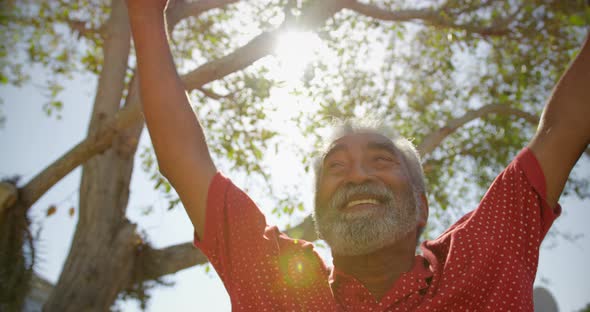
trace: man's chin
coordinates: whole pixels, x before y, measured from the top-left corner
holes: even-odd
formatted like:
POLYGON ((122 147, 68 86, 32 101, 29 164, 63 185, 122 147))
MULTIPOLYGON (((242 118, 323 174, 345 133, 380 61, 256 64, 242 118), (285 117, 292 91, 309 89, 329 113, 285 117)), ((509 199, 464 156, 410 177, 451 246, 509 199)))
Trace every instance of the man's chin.
POLYGON ((363 217, 356 215, 346 220, 341 219, 337 224, 331 224, 321 229, 321 235, 332 250, 333 254, 345 256, 356 256, 369 254, 383 248, 397 243, 402 239, 406 239, 406 235, 412 230, 399 225, 387 224, 383 224, 384 217, 379 214, 374 213, 363 217))
POLYGON ((321 234, 322 237, 330 247, 334 254, 346 256, 352 256, 368 254, 381 248, 390 243, 390 239, 383 236, 383 233, 371 233, 376 235, 368 235, 368 228, 372 222, 367 219, 374 219, 370 217, 366 217, 362 218, 357 216, 354 218, 351 217, 351 222, 345 222, 348 223, 357 223, 352 225, 341 223, 337 226, 333 226, 328 229, 325 229, 321 234), (359 223, 359 219, 365 219, 359 223), (357 222, 352 221, 353 219, 357 219, 357 222), (355 230, 351 230, 351 227, 356 228, 355 230), (345 229, 342 227, 348 227, 345 229))
POLYGON ((338 214, 345 220, 350 221, 362 219, 367 219, 380 218, 384 217, 385 213, 385 208, 380 205, 359 205, 339 210, 338 214))
POLYGON ((369 245, 363 244, 353 244, 349 241, 343 242, 333 244, 328 243, 331 249, 333 255, 344 256, 356 256, 367 255, 372 253, 387 246, 386 244, 373 244, 369 245))

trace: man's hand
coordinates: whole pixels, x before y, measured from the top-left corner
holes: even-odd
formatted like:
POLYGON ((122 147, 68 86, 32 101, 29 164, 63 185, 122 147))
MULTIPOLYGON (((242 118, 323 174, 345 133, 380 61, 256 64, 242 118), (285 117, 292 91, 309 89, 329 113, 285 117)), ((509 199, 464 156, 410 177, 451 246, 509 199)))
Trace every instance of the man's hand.
POLYGON ((546 195, 548 204, 554 206, 557 202, 573 167, 590 142, 590 32, 578 55, 558 82, 543 112, 537 132, 529 146, 539 161, 546 179, 546 195))

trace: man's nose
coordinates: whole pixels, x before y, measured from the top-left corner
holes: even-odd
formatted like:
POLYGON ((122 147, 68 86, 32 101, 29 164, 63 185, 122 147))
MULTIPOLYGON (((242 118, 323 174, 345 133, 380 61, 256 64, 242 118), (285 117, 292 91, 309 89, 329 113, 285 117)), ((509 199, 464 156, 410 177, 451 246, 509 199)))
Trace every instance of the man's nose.
POLYGON ((351 167, 349 171, 348 178, 349 182, 356 183, 354 184, 359 184, 367 181, 372 179, 372 176, 370 168, 368 168, 362 163, 356 163, 351 166, 351 167))

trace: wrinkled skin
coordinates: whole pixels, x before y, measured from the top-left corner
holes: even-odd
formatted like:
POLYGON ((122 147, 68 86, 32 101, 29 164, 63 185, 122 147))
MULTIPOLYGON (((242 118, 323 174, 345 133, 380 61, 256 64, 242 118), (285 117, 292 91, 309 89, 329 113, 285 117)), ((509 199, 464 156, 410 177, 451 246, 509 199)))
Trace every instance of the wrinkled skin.
POLYGON ((323 239, 329 244, 334 254, 341 255, 356 255, 367 254, 379 249, 393 244, 406 237, 408 233, 425 224, 422 212, 418 209, 416 198, 403 160, 389 139, 381 135, 373 133, 358 133, 345 136, 334 141, 323 161, 323 168, 317 185, 315 215, 318 231, 323 239))

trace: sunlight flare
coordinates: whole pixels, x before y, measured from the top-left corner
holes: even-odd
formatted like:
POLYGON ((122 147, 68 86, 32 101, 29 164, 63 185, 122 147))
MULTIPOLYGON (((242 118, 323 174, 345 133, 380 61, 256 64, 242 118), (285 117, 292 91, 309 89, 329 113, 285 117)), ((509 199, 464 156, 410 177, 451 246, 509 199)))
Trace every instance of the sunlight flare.
POLYGON ((270 73, 271 77, 279 82, 270 92, 269 119, 272 128, 292 140, 299 140, 295 138, 300 131, 296 126, 293 119, 300 115, 317 109, 305 95, 302 91, 303 85, 302 79, 306 70, 314 70, 308 67, 315 61, 325 61, 327 53, 320 39, 315 33, 291 30, 280 34, 275 43, 274 50, 274 58, 270 62, 270 73))
POLYGON ((281 79, 290 82, 299 80, 303 74, 307 65, 312 61, 316 55, 321 43, 320 39, 315 33, 299 31, 288 31, 280 35, 275 45, 274 51, 279 61, 279 74, 281 79))

